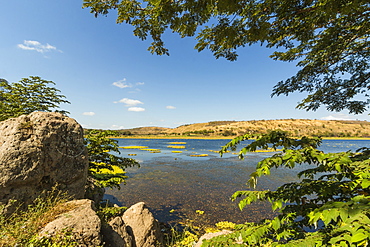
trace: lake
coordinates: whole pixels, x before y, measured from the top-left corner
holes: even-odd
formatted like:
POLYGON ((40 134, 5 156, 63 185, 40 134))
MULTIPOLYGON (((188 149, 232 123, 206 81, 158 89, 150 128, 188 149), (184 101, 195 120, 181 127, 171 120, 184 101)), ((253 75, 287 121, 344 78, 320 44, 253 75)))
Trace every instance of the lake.
MULTIPOLYGON (((229 140, 181 139, 117 139, 119 146, 145 146, 149 149, 157 149, 161 151, 153 154, 150 150, 130 149, 120 149, 122 157, 129 157, 137 160, 141 163, 141 168, 130 168, 126 169, 128 177, 127 184, 121 186, 121 190, 106 189, 106 198, 114 198, 117 203, 124 206, 129 206, 141 201, 145 202, 159 222, 177 223, 189 219, 194 220, 200 224, 211 225, 219 221, 231 221, 237 223, 248 221, 256 222, 267 217, 271 217, 275 214, 270 210, 269 204, 257 203, 245 207, 243 211, 239 210, 237 203, 230 200, 230 196, 236 191, 247 189, 246 183, 250 174, 254 171, 257 162, 264 158, 269 157, 273 153, 251 153, 243 160, 239 160, 236 154, 228 153, 221 158, 217 152, 229 140), (196 213, 196 210, 205 211, 202 215, 196 213), (193 156, 198 154, 208 155, 204 157, 193 156)), ((274 169, 270 176, 259 179, 257 189, 273 189, 287 182, 296 180, 296 174, 303 168, 299 166, 294 169, 274 169)), ((359 148, 370 145, 370 140, 324 140, 320 149, 326 152, 338 152, 350 150, 354 151, 359 148)), ((243 145, 249 142, 245 141, 243 145)))

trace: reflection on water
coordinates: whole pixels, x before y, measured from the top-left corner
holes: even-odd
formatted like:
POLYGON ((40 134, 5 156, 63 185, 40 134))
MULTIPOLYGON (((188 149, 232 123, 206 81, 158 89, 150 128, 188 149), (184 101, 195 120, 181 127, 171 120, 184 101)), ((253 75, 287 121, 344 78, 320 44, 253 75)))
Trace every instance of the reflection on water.
MULTIPOLYGON (((107 190, 107 194, 114 196, 123 206, 129 206, 143 200, 160 222, 179 222, 183 218, 196 219, 204 224, 212 224, 216 222, 226 220, 241 223, 248 221, 257 221, 273 215, 268 204, 256 203, 248 206, 241 212, 235 202, 231 202, 229 198, 235 191, 248 189, 245 184, 248 179, 249 174, 253 172, 258 161, 272 154, 262 153, 255 153, 250 155, 244 160, 240 160, 234 155, 230 153, 221 158, 213 150, 217 150, 228 141, 222 140, 169 140, 119 139, 119 146, 144 145, 154 149, 160 149, 161 153, 152 153, 142 150, 130 150, 122 149, 122 157, 129 157, 128 154, 136 154, 135 159, 140 160, 141 168, 130 168, 126 170, 129 177, 127 184, 122 186, 121 190, 107 190), (181 153, 172 153, 173 149, 168 147, 168 142, 179 141, 186 142, 185 147, 181 153), (190 157, 194 154, 208 154, 208 157, 190 157), (195 210, 205 211, 204 215, 196 215, 195 210)), ((299 167, 293 170, 281 169, 274 170, 271 176, 260 178, 257 189, 264 190, 268 189, 272 190, 286 182, 296 180, 295 174, 303 167, 299 167)), ((364 142, 352 141, 347 143, 342 141, 324 141, 322 148, 326 151, 346 151, 350 149, 354 150, 362 146, 366 146, 370 141, 364 142)))

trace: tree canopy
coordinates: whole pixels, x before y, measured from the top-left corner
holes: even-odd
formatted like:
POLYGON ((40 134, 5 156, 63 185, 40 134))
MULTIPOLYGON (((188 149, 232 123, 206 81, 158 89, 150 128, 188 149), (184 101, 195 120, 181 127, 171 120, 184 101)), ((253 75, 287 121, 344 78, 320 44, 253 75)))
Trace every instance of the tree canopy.
MULTIPOLYGON (((323 104, 329 111, 340 111, 345 109, 356 114, 366 112, 369 106, 370 72, 370 1, 363 0, 192 0, 84 0, 84 7, 90 8, 92 13, 106 15, 112 10, 117 10, 117 22, 131 24, 134 28, 134 34, 143 40, 150 36, 153 41, 148 50, 159 55, 169 54, 161 36, 168 30, 177 33, 182 37, 194 36, 197 41, 195 48, 199 51, 209 49, 216 58, 225 58, 232 61, 237 59, 237 49, 249 45, 260 44, 275 50, 270 57, 276 60, 291 62, 295 61, 300 69, 294 76, 277 83, 272 92, 272 96, 288 95, 294 92, 307 92, 308 96, 296 107, 307 110, 316 110, 323 104)), ((270 201, 273 210, 278 210, 278 216, 259 223, 247 223, 239 225, 233 233, 203 241, 204 246, 368 246, 370 241, 370 174, 369 170, 370 152, 368 148, 339 153, 324 153, 318 149, 322 139, 303 137, 298 140, 280 131, 274 131, 268 134, 256 136, 249 134, 235 138, 223 147, 220 153, 235 149, 243 140, 254 139, 251 143, 242 148, 239 153, 240 159, 259 148, 283 148, 270 157, 262 159, 257 165, 255 172, 251 174, 248 183, 252 190, 236 192, 231 198, 235 200, 240 197, 239 206, 242 210, 246 205, 259 201, 270 201), (276 168, 294 168, 299 165, 303 165, 296 181, 284 184, 275 191, 266 190, 262 191, 254 190, 259 177, 270 174, 276 168)))
POLYGON ((28 114, 37 111, 57 111, 63 113, 69 113, 65 111, 58 110, 60 103, 71 103, 66 100, 64 95, 59 94, 61 91, 48 85, 55 85, 54 81, 48 81, 36 76, 31 76, 28 78, 24 78, 15 83, 10 83, 4 79, 0 79, 0 121, 2 121, 12 117, 17 117, 24 114, 28 114))
POLYGON ((117 23, 127 23, 134 27, 134 34, 144 41, 149 36, 153 41, 148 51, 161 55, 169 53, 161 36, 168 30, 177 33, 182 37, 195 36, 197 41, 195 48, 199 51, 209 49, 216 58, 223 57, 232 61, 237 59, 237 48, 258 43, 276 49, 270 57, 276 60, 287 61, 296 61, 300 70, 293 76, 276 84, 271 96, 288 95, 294 92, 308 92, 308 96, 296 107, 308 110, 315 110, 324 104, 329 111, 340 111, 346 109, 351 113, 359 114, 365 112, 369 107, 368 93, 370 86, 369 56, 370 34, 369 24, 370 16, 370 4, 368 0, 233 0, 140 0, 84 0, 83 6, 90 9, 97 17, 99 14, 106 15, 112 10, 117 10, 117 23))
POLYGON ((88 151, 89 157, 89 176, 93 178, 96 184, 103 188, 107 187, 112 188, 116 188, 120 189, 120 185, 124 183, 127 177, 125 174, 125 168, 135 166, 140 167, 139 163, 135 160, 130 158, 124 158, 116 155, 116 153, 120 154, 118 143, 118 141, 109 137, 117 136, 117 132, 108 130, 104 131, 92 130, 85 135, 85 144, 88 151))

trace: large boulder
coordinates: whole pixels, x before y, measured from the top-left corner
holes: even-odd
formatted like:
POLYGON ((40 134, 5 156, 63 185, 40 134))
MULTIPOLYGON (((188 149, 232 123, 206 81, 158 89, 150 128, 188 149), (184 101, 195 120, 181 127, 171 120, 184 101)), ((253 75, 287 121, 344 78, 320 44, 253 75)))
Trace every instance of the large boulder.
POLYGON ((146 206, 144 202, 139 202, 128 209, 124 212, 123 216, 117 217, 110 221, 108 226, 103 229, 103 238, 105 242, 106 246, 113 247, 119 247, 123 246, 128 247, 151 247, 162 246, 163 242, 163 235, 161 232, 160 226, 158 222, 146 206))
POLYGON ((134 247, 149 247, 160 246, 163 242, 163 238, 160 227, 159 222, 155 219, 153 215, 146 206, 144 202, 140 202, 130 207, 130 208, 125 211, 122 217, 123 222, 125 223, 127 227, 132 233, 135 243, 134 247))
POLYGON ((81 200, 76 200, 65 203, 65 208, 71 208, 73 209, 60 215, 53 221, 47 224, 40 232, 40 236, 50 237, 57 236, 66 232, 66 231, 70 233, 73 241, 77 243, 81 247, 88 247, 101 246, 102 243, 100 234, 101 226, 101 222, 94 209, 94 202, 87 199, 81 200))
MULTIPOLYGON (((84 194, 84 187, 86 183, 88 166, 88 157, 86 147, 84 146, 83 131, 82 127, 73 119, 65 116, 59 113, 41 112, 35 112, 28 115, 23 115, 17 118, 13 118, 0 122, 0 205, 5 205, 11 200, 16 200, 24 205, 28 205, 44 191, 51 190, 56 184, 58 189, 66 192, 73 198, 83 198, 84 194)), ((12 211, 11 207, 7 207, 7 212, 12 211)))

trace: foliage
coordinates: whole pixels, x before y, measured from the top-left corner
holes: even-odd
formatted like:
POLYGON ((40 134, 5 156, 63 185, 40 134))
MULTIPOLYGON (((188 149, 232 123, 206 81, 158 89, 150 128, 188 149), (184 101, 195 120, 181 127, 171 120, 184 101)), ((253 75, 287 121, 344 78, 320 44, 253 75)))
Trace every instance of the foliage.
POLYGON ((179 228, 175 226, 176 227, 170 227, 169 231, 168 232, 164 231, 164 237, 165 241, 164 246, 177 247, 193 247, 194 245, 198 240, 198 235, 191 226, 187 226, 186 225, 184 229, 179 229, 179 228))
POLYGON ((55 85, 55 82, 44 80, 36 76, 31 76, 28 78, 24 78, 16 83, 10 83, 3 79, 0 79, 0 121, 2 121, 12 117, 17 117, 24 114, 28 114, 37 111, 44 111, 49 112, 54 110, 64 114, 69 112, 56 110, 61 103, 71 103, 65 99, 65 96, 58 93, 61 91, 48 85, 55 85))
POLYGON ((227 221, 220 221, 222 222, 218 222, 214 225, 219 229, 235 229, 236 225, 235 223, 227 221))
POLYGON ((108 222, 115 217, 120 216, 124 215, 123 214, 127 209, 127 207, 113 207, 107 206, 105 207, 101 207, 97 213, 100 219, 104 222, 108 222))
POLYGON ((126 177, 124 169, 128 167, 139 166, 139 163, 133 159, 129 158, 125 158, 114 155, 112 152, 120 153, 118 146, 117 141, 108 137, 117 135, 114 131, 103 131, 91 130, 85 137, 85 144, 87 148, 89 156, 89 175, 94 178, 101 187, 120 188, 120 184, 125 182, 126 177))
POLYGON ((273 148, 282 147, 282 152, 278 152, 271 157, 265 158, 257 164, 256 171, 251 174, 248 183, 250 187, 255 188, 259 177, 270 174, 272 168, 294 168, 298 165, 302 165, 304 169, 298 173, 298 181, 284 184, 275 191, 266 190, 262 191, 249 190, 245 191, 237 191, 232 197, 233 201, 241 196, 239 204, 240 209, 256 201, 269 201, 273 210, 278 210, 280 215, 270 220, 266 220, 260 224, 248 223, 236 226, 236 230, 231 234, 209 240, 204 246, 271 246, 367 246, 370 241, 370 172, 369 165, 370 149, 363 148, 355 152, 325 153, 317 149, 321 141, 319 138, 303 138, 298 140, 289 138, 284 132, 274 131, 266 135, 258 136, 245 135, 234 139, 222 148, 221 154, 230 149, 235 149, 240 142, 255 137, 255 141, 241 149, 239 155, 241 159, 249 152, 269 146, 273 148))
POLYGON ((170 246, 175 247, 190 247, 194 246, 194 245, 198 240, 198 236, 193 233, 189 231, 185 230, 186 231, 183 231, 181 235, 179 240, 177 241, 172 245, 170 246))
POLYGON ((23 246, 36 247, 41 246, 45 247, 68 246, 77 246, 77 244, 73 241, 71 233, 67 231, 50 238, 46 237, 39 237, 38 233, 40 229, 55 218, 54 217, 72 209, 63 204, 70 198, 68 196, 54 189, 39 196, 32 205, 29 205, 27 211, 17 211, 9 216, 5 215, 1 209, 5 206, 0 207, 0 246, 23 246))
POLYGON ((159 55, 169 54, 162 39, 164 32, 169 29, 182 37, 195 36, 198 42, 195 47, 199 51, 209 49, 216 58, 224 57, 229 60, 236 60, 237 56, 236 50, 240 47, 260 43, 277 50, 270 56, 275 60, 288 61, 298 61, 297 66, 301 67, 297 74, 286 80, 278 83, 275 87, 272 95, 287 95, 293 92, 308 92, 309 94, 297 107, 309 110, 315 110, 321 105, 326 105, 329 110, 339 111, 346 108, 352 113, 360 113, 365 111, 370 102, 367 98, 356 98, 357 95, 367 96, 370 79, 369 64, 368 58, 370 54, 370 32, 368 27, 370 16, 370 5, 368 0, 347 1, 343 0, 283 0, 279 1, 271 0, 238 0, 234 1, 224 0, 215 1, 209 0, 180 0, 176 1, 168 0, 84 0, 84 6, 97 16, 101 14, 106 15, 112 10, 117 10, 117 23, 127 23, 134 27, 134 34, 144 41, 149 35, 153 41, 148 50, 159 55))

